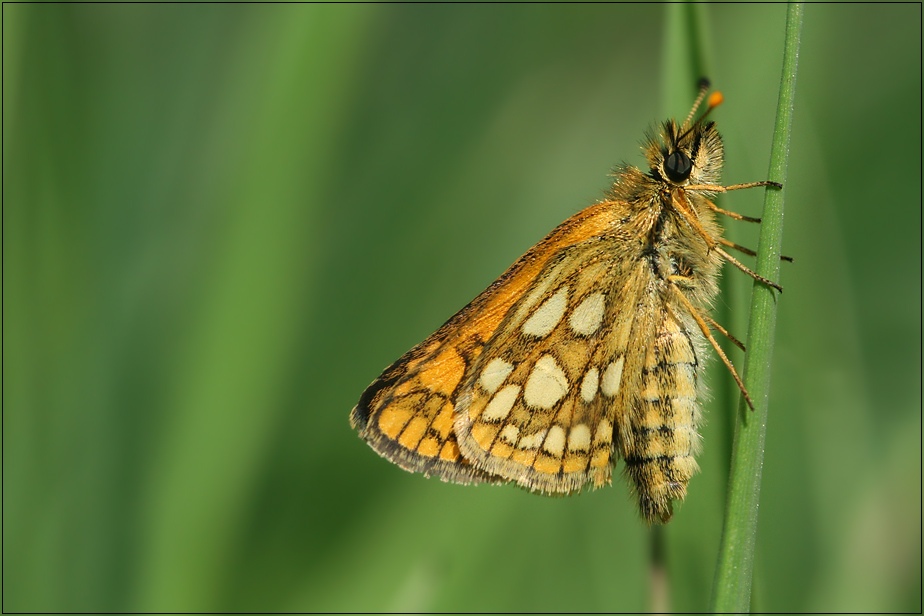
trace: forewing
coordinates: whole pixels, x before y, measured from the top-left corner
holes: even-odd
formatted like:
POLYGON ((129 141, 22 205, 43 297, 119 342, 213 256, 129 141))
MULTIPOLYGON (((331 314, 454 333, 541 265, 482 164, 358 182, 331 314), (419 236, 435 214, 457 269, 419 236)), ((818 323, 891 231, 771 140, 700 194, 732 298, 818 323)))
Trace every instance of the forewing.
MULTIPOLYGON (((603 201, 569 218, 523 256, 495 282, 433 334, 394 363, 366 390, 351 414, 351 423, 375 451, 407 470, 437 476, 445 480, 461 483, 505 481, 515 478, 478 458, 470 458, 461 450, 456 429, 465 424, 469 403, 479 398, 474 385, 483 375, 485 367, 481 359, 487 344, 497 353, 505 342, 514 343, 507 328, 516 329, 531 305, 543 302, 548 291, 560 279, 581 270, 581 259, 596 259, 582 265, 603 267, 598 273, 605 273, 603 246, 620 233, 624 203, 603 201)), ((529 361, 525 347, 514 352, 520 361, 529 361)), ((468 429, 463 432, 465 439, 472 439, 468 429)))

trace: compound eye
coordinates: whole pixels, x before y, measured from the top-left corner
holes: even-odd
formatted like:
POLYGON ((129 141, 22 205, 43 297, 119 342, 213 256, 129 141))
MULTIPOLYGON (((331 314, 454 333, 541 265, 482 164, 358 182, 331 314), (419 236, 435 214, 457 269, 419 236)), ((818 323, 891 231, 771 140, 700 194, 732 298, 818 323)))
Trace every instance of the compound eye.
POLYGON ((677 183, 682 182, 688 179, 692 171, 692 163, 689 157, 684 153, 680 151, 674 151, 665 159, 664 168, 666 174, 671 181, 677 183))

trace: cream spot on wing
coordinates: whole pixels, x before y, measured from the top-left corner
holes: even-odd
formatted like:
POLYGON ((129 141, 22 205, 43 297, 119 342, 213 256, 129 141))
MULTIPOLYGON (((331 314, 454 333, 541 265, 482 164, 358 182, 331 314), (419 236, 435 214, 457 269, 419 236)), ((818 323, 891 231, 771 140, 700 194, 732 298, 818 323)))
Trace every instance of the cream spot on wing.
POLYGON ((607 443, 611 441, 613 433, 613 426, 610 421, 604 418, 598 424, 594 436, 594 443, 607 443))
POLYGON ((583 300, 573 311, 569 319, 569 324, 574 332, 580 335, 590 335, 597 331, 602 323, 604 315, 605 304, 604 297, 602 293, 597 292, 590 295, 583 300))
POLYGON ((543 356, 537 361, 530 374, 525 385, 524 394, 524 400, 531 407, 542 409, 550 409, 567 393, 569 385, 566 375, 553 357, 547 354, 543 356))
POLYGON ((603 375, 601 386, 602 393, 610 397, 614 397, 618 393, 620 386, 624 362, 624 358, 620 357, 617 361, 610 363, 607 367, 603 375))
POLYGON ((501 438, 507 442, 512 445, 516 445, 519 434, 519 429, 516 425, 508 424, 502 430, 500 434, 501 438))
POLYGON ((513 369, 513 365, 505 360, 498 358, 493 358, 487 365, 482 372, 479 382, 486 391, 493 394, 503 383, 513 369))
POLYGON ((521 437, 517 447, 523 449, 537 449, 543 441, 547 432, 548 431, 544 429, 537 432, 521 437))
POLYGON ((585 424, 579 424, 571 428, 568 439, 568 447, 570 451, 585 451, 589 450, 591 438, 590 428, 585 424))
POLYGON ((568 287, 564 286, 542 304, 536 310, 522 325, 522 330, 524 334, 536 337, 543 337, 551 333, 562 318, 567 307, 568 287))
POLYGON ((596 394, 599 383, 599 370, 595 367, 591 367, 585 374, 581 386, 581 398, 587 403, 591 403, 596 394))
POLYGON ((560 425, 554 425, 548 430, 548 434, 543 445, 544 450, 556 457, 560 457, 564 454, 565 440, 565 431, 560 425))
POLYGON ((482 419, 486 421, 499 421, 507 417, 515 402, 520 391, 520 387, 516 385, 510 385, 505 387, 495 394, 485 408, 482 414, 482 419))

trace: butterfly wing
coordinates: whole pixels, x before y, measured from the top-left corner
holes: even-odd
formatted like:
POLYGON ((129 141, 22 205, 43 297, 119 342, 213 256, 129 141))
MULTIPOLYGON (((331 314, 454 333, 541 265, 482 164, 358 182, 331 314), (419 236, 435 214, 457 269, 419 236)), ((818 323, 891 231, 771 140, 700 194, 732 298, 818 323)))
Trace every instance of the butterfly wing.
MULTIPOLYGON (((491 383, 490 370, 499 366, 480 361, 486 347, 498 348, 512 335, 518 335, 536 305, 545 305, 547 294, 584 268, 583 284, 588 285, 593 275, 606 274, 614 257, 606 258, 605 249, 617 236, 625 234, 623 220, 625 204, 610 201, 596 204, 569 218, 523 256, 496 281, 428 338, 401 357, 367 388, 350 416, 351 424, 376 452, 405 469, 459 483, 495 482, 516 479, 496 464, 485 462, 490 455, 468 457, 460 447, 459 433, 472 453, 477 449, 471 444, 475 434, 466 420, 484 397, 477 384, 491 383)), ((518 361, 525 361, 529 354, 529 344, 518 345, 518 361)), ((546 346, 558 340, 557 336, 544 339, 546 346)))

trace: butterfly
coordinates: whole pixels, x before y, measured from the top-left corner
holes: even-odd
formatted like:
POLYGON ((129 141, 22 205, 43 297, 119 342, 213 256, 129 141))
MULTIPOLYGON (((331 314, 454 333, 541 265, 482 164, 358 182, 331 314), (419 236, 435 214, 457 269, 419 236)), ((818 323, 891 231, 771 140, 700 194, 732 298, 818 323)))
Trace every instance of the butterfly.
POLYGON ((715 329, 743 349, 743 345, 708 316, 723 262, 728 262, 760 282, 782 291, 780 286, 748 269, 724 248, 754 253, 723 238, 717 215, 750 222, 761 221, 719 208, 712 200, 716 194, 753 187, 783 187, 772 180, 725 186, 718 183, 724 156, 723 142, 708 113, 723 101, 720 92, 711 93, 705 113, 695 116, 710 87, 701 79, 699 93, 684 123, 668 120, 648 136, 644 150, 648 171, 631 166, 619 167, 606 198, 567 219, 521 257, 508 270, 439 329, 392 364, 365 390, 350 416, 350 424, 377 453, 406 470, 460 484, 513 482, 533 492, 556 495, 609 485, 616 460, 622 459, 643 518, 650 524, 669 521, 675 500, 683 500, 690 479, 698 470, 701 374, 710 345, 735 379, 751 409, 753 404, 741 379, 711 332, 715 329))

